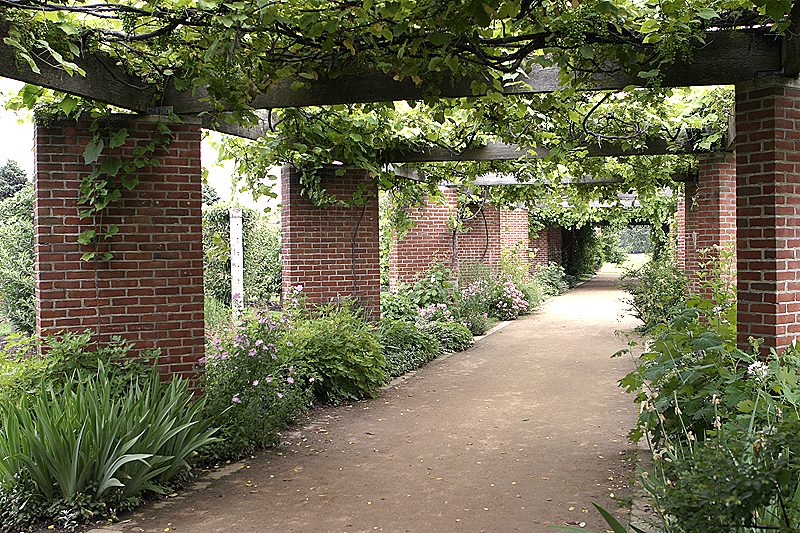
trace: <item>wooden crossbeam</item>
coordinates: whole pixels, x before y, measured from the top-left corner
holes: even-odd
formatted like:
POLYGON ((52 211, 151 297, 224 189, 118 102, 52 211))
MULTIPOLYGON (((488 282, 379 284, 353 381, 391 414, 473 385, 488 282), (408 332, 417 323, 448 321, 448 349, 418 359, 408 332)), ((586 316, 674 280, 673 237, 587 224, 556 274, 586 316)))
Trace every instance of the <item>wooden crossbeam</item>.
MULTIPOLYGON (((205 99, 209 94, 201 87, 197 92, 177 91, 171 83, 160 96, 143 80, 132 76, 108 57, 95 52, 73 61, 87 72, 87 76, 69 75, 62 71, 48 66, 42 61, 38 63, 41 73, 35 73, 25 64, 19 64, 14 58, 14 49, 2 43, 2 38, 7 36, 8 25, 0 20, 0 76, 7 77, 144 113, 151 105, 171 106, 176 114, 196 114, 214 110, 205 99)), ((697 46, 690 61, 680 61, 664 69, 661 84, 667 87, 732 84, 779 72, 785 67, 782 63, 782 38, 754 32, 725 31, 705 33, 705 44, 697 46)), ((290 87, 296 80, 290 79, 277 82, 250 103, 252 107, 260 109, 419 99, 431 93, 425 88, 434 84, 445 97, 472 96, 472 78, 456 81, 437 75, 427 79, 419 87, 409 80, 395 81, 389 74, 368 72, 312 82, 309 87, 295 90, 290 87)), ((540 67, 504 87, 506 94, 529 94, 555 91, 559 86, 559 66, 540 67)), ((627 74, 610 64, 607 74, 596 74, 591 90, 620 89, 631 85, 644 86, 647 80, 627 74)))
MULTIPOLYGON (((461 152, 455 152, 436 146, 424 147, 418 150, 398 152, 390 156, 391 162, 397 163, 452 161, 511 160, 524 159, 542 159, 550 155, 550 151, 546 148, 540 147, 521 147, 517 145, 493 142, 481 147, 470 148, 461 152)), ((670 142, 661 138, 651 138, 646 141, 645 145, 639 148, 625 148, 619 145, 608 143, 590 143, 585 146, 588 157, 619 157, 635 155, 654 155, 703 153, 707 150, 698 150, 691 138, 683 138, 676 142, 670 142)))

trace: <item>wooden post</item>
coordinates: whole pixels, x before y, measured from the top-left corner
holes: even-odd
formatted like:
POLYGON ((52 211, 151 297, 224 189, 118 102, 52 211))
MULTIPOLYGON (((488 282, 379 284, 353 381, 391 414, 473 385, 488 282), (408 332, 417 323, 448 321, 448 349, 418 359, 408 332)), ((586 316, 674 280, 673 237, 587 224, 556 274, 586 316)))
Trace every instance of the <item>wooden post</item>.
POLYGON ((234 206, 229 209, 230 224, 231 270, 231 282, 232 308, 234 317, 238 317, 241 313, 244 307, 244 268, 243 245, 243 233, 242 210, 239 206, 234 206))

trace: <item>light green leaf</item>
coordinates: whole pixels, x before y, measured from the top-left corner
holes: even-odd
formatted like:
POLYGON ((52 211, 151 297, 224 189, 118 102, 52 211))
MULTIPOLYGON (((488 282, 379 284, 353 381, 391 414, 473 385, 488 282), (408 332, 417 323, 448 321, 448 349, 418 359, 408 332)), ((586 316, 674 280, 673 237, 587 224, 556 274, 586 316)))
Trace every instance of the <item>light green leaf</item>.
POLYGON ((94 242, 97 236, 97 231, 89 229, 91 230, 86 230, 79 235, 77 240, 80 244, 85 245, 92 244, 90 243, 94 242))
POLYGON ((99 138, 99 136, 95 136, 87 145, 84 151, 83 157, 86 164, 93 164, 98 160, 105 145, 103 139, 99 138))
POLYGON ((122 128, 114 133, 111 137, 109 141, 109 147, 114 148, 119 147, 124 145, 129 135, 127 128, 122 128))

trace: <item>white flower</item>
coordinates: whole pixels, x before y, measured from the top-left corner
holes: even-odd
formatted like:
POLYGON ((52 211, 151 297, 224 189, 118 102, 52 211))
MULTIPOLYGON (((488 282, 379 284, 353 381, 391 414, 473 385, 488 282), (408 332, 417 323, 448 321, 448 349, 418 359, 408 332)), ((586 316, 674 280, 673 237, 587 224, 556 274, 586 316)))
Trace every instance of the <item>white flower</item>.
POLYGON ((759 380, 763 380, 767 378, 769 368, 768 368, 767 364, 762 361, 756 361, 748 366, 748 374, 749 374, 759 380))

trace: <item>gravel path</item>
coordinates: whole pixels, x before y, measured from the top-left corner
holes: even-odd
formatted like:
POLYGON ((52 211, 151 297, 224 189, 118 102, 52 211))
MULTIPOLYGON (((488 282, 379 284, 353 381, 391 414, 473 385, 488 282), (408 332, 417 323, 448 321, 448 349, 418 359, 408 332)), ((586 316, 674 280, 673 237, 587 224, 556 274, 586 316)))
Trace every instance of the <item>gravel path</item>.
POLYGON ((591 502, 596 502, 625 520, 628 511, 619 508, 613 498, 629 498, 637 450, 625 440, 638 415, 631 399, 616 384, 634 365, 629 358, 610 359, 611 355, 626 345, 625 337, 614 336, 616 330, 632 331, 637 321, 622 315, 624 293, 613 287, 614 274, 602 274, 477 342, 471 349, 439 359, 387 386, 376 399, 333 408, 321 408, 285 437, 285 444, 237 464, 227 465, 205 474, 180 494, 151 504, 102 531, 202 533, 222 532, 353 533, 545 532, 547 525, 584 525, 587 531, 598 532, 608 529, 591 502))

